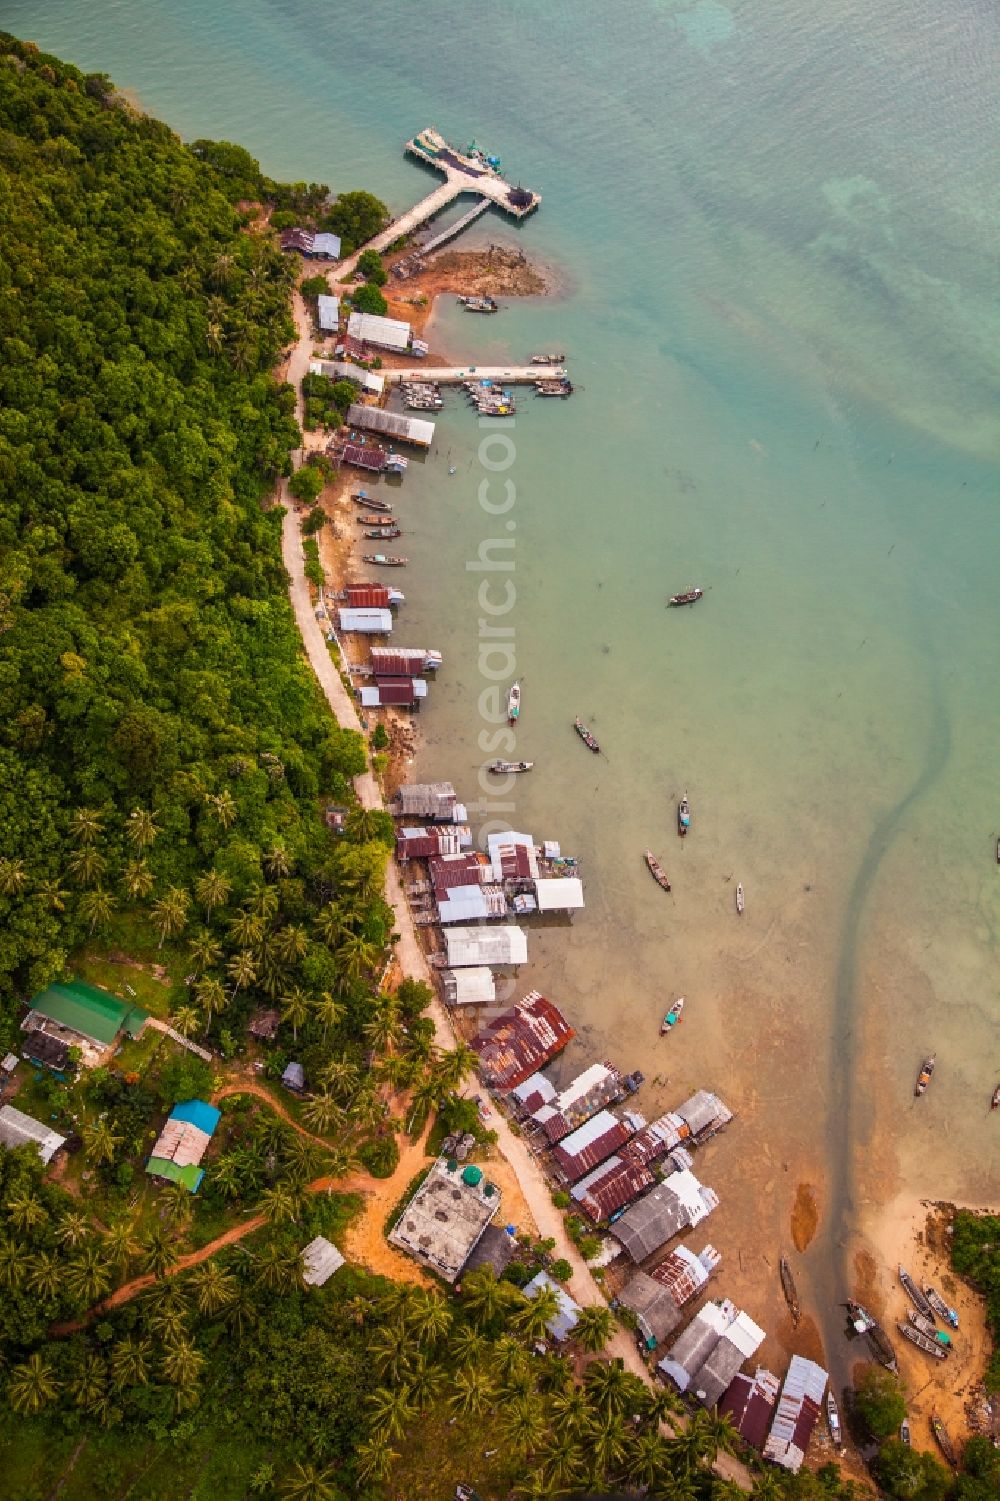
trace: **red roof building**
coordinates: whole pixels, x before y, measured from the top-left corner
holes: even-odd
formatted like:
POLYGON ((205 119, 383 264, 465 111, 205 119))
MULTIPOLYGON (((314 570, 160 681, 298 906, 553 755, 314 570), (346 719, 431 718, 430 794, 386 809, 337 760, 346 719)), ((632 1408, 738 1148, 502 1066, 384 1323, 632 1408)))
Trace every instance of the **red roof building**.
POLYGON ((573 1197, 591 1220, 598 1224, 605 1222, 654 1184, 654 1176, 645 1167, 618 1156, 613 1156, 573 1189, 573 1197))
POLYGON ((413 859, 427 858, 438 855, 459 854, 469 832, 465 826, 454 825, 449 827, 415 827, 403 828, 397 832, 396 858, 403 862, 413 859))
POLYGON ((371 662, 373 674, 377 679, 386 676, 416 676, 428 669, 428 653, 421 649, 413 649, 386 647, 372 647, 371 652, 371 662))
POLYGON ((633 1134, 633 1128, 605 1109, 568 1136, 553 1149, 553 1157, 560 1173, 568 1183, 575 1184, 624 1145, 633 1134))
POLYGON ((762 1452, 777 1401, 780 1384, 776 1376, 759 1366, 753 1378, 741 1373, 737 1374, 718 1403, 719 1416, 728 1415, 740 1436, 757 1451, 762 1452))
POLYGON ((484 884, 490 880, 492 873, 491 868, 484 856, 473 850, 459 854, 436 856, 429 858, 429 873, 436 897, 440 900, 451 888, 469 885, 484 884))
POLYGON ((509 1089, 521 1083, 562 1051, 576 1033, 556 1006, 538 993, 532 992, 517 1005, 499 1016, 473 1038, 471 1045, 479 1055, 483 1070, 492 1085, 500 1089, 509 1089))
POLYGON ((349 608, 388 608, 391 602, 389 586, 370 583, 356 583, 346 585, 347 604, 349 608))

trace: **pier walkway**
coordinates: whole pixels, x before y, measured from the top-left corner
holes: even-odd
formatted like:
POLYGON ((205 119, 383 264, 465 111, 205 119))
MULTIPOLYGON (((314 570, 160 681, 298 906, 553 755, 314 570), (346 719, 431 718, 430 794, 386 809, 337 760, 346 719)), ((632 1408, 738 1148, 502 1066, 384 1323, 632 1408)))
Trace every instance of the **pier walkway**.
POLYGON ((425 256, 433 252, 463 231, 489 208, 491 202, 490 198, 483 197, 460 218, 429 241, 419 247, 419 256, 425 256))
POLYGON ((469 380, 494 382, 513 385, 522 384, 533 384, 542 379, 556 379, 565 376, 567 372, 563 366, 535 365, 505 367, 499 366, 467 365, 460 367, 433 367, 421 366, 405 369, 391 369, 383 367, 379 372, 388 385, 413 382, 444 384, 460 384, 469 380))

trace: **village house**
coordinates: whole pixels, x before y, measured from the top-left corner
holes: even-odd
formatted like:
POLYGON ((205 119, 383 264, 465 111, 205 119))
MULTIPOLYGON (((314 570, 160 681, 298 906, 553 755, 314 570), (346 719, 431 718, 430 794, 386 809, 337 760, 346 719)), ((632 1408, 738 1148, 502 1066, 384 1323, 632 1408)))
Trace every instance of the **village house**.
POLYGON ((634 1133, 636 1127, 626 1119, 620 1118, 609 1111, 602 1110, 555 1146, 553 1156, 558 1174, 569 1184, 575 1184, 619 1149, 634 1133))
POLYGON ((389 411, 383 408, 361 404, 352 404, 348 410, 345 421, 350 428, 373 432, 398 441, 403 441, 423 449, 429 449, 434 442, 435 424, 429 420, 389 411))
POLYGON ((331 1276, 345 1264, 345 1259, 335 1245, 322 1236, 316 1236, 301 1252, 303 1267, 302 1278, 307 1285, 320 1287, 324 1286, 331 1276))
POLYGON ((763 1457, 796 1474, 803 1462, 812 1435, 820 1415, 828 1380, 828 1373, 816 1363, 798 1355, 793 1355, 782 1388, 769 1435, 763 1450, 763 1457))
POLYGON ((700 1090, 676 1108, 676 1114, 686 1124, 694 1145, 701 1145, 732 1121, 734 1115, 713 1092, 700 1090))
POLYGON ((337 296, 320 294, 317 300, 317 322, 320 329, 325 333, 338 331, 340 308, 340 301, 337 296))
POLYGON ((702 1290, 721 1262, 721 1255, 709 1244, 697 1257, 682 1244, 662 1263, 650 1273, 642 1271, 636 1272, 620 1293, 618 1301, 635 1313, 638 1323, 638 1334, 646 1349, 652 1349, 680 1325, 683 1307, 702 1290))
POLYGON ((754 1354, 763 1342, 765 1334, 748 1315, 728 1300, 706 1303, 672 1346, 667 1356, 658 1363, 658 1369, 671 1379, 682 1393, 689 1391, 706 1406, 713 1406, 728 1388, 745 1360, 754 1354))
POLYGON ((623 1099, 626 1093, 619 1071, 607 1063, 596 1063, 587 1068, 559 1092, 551 1102, 540 1107, 531 1117, 532 1123, 541 1128, 550 1144, 555 1144, 603 1108, 623 1099))
POLYGON ((504 924, 492 928, 481 926, 445 929, 444 934, 446 949, 446 966, 452 969, 469 966, 518 966, 528 961, 527 936, 519 926, 504 924))
POLYGON ((777 1377, 763 1367, 758 1367, 752 1377, 744 1373, 737 1374, 718 1404, 719 1414, 729 1417, 739 1436, 759 1453, 763 1450, 778 1398, 780 1383, 777 1377))
POLYGON ((396 353, 406 352, 410 344, 412 332, 410 323, 381 315, 352 311, 348 317, 347 334, 349 338, 363 345, 369 345, 396 353))
POLYGON ((183 1186, 192 1194, 197 1192, 205 1175, 200 1164, 221 1117, 220 1110, 203 1101, 189 1100, 175 1104, 163 1127, 146 1164, 147 1175, 183 1186))
MULTIPOLYGON (((559 1009, 539 992, 531 992, 516 1005, 495 1018, 472 1039, 471 1046, 478 1053, 483 1074, 492 1086, 501 1090, 511 1089, 520 1084, 565 1048, 575 1033, 559 1009)), ((448 938, 459 935, 448 933, 448 938)))
MULTIPOLYGON (((149 1016, 147 1011, 131 1002, 121 1000, 104 990, 75 978, 69 982, 55 982, 32 999, 21 1029, 30 1034, 38 1032, 80 1049, 82 1061, 89 1066, 101 1062, 123 1034, 131 1038, 139 1036, 149 1016)), ((24 1047, 44 1047, 41 1041, 30 1038, 24 1047)))
POLYGON ((651 1172, 643 1166, 617 1155, 613 1155, 578 1182, 571 1191, 571 1196, 595 1224, 607 1223, 649 1188, 655 1181, 651 1172))
POLYGON ((304 258, 338 260, 341 252, 341 241, 339 237, 329 232, 318 232, 298 227, 294 227, 281 232, 279 242, 282 251, 296 251, 302 254, 304 258))
POLYGON ((523 1290, 527 1297, 534 1298, 544 1289, 549 1289, 555 1292, 559 1306, 557 1314, 546 1324, 549 1334, 558 1342, 564 1342, 571 1334, 579 1319, 581 1308, 569 1295, 561 1285, 557 1282, 544 1270, 540 1270, 525 1286, 523 1290))
POLYGON ((414 859, 425 859, 437 854, 458 854, 472 843, 471 829, 466 825, 457 824, 437 827, 404 827, 396 832, 396 859, 402 863, 414 859))
POLYGON ((496 985, 492 971, 486 966, 471 966, 466 968, 440 971, 440 977, 443 997, 447 1005, 478 1005, 493 1004, 496 999, 496 985))
POLYGON ((535 1072, 520 1084, 511 1090, 509 1097, 518 1116, 522 1117, 533 1114, 539 1107, 554 1100, 557 1092, 555 1086, 549 1078, 540 1072, 535 1072))
POLYGON ((35 1147, 43 1163, 47 1165, 58 1150, 65 1145, 67 1138, 55 1132, 52 1128, 10 1105, 0 1106, 0 1145, 11 1150, 29 1144, 35 1147))
POLYGON ((480 1167, 471 1164, 462 1169, 454 1160, 439 1158, 424 1181, 416 1191, 388 1236, 389 1241, 428 1266, 449 1283, 454 1283, 499 1208, 500 1190, 484 1178, 480 1167))
POLYGON ((684 1229, 695 1226, 718 1206, 718 1197, 712 1189, 701 1184, 688 1168, 674 1173, 633 1205, 615 1222, 613 1233, 634 1263, 642 1262, 684 1229))
POLYGON ((382 397, 385 387, 385 378, 376 371, 367 370, 360 366, 347 361, 314 359, 309 363, 309 373, 323 376, 332 381, 349 380, 360 386, 361 389, 377 397, 382 397))
POLYGON ((396 817, 425 819, 432 822, 462 824, 466 822, 468 815, 464 806, 457 801, 455 790, 451 782, 444 781, 430 784, 403 784, 399 789, 390 810, 396 817))

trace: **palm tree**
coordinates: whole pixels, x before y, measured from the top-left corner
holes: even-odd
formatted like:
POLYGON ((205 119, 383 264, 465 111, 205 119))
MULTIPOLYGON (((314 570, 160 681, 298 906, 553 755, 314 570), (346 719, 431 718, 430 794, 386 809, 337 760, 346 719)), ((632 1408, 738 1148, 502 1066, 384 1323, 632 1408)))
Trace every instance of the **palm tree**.
POLYGON ((38 889, 38 895, 51 910, 58 912, 65 910, 65 904, 68 893, 62 888, 57 880, 48 880, 41 883, 38 889))
POLYGON ((34 1415, 56 1398, 60 1387, 55 1377, 52 1364, 42 1355, 36 1352, 21 1363, 12 1367, 7 1387, 8 1400, 15 1411, 28 1415, 34 1415))
POLYGON ((706 1444, 711 1445, 706 1456, 710 1463, 714 1463, 720 1451, 733 1454, 739 1438, 739 1434, 729 1416, 715 1411, 701 1411, 696 1414, 693 1421, 700 1429, 704 1436, 706 1444))
POLYGON ((500 1416, 500 1434, 504 1442, 510 1445, 516 1455, 522 1460, 539 1447, 548 1429, 548 1424, 537 1399, 526 1395, 502 1406, 500 1416))
POLYGON ((192 1214, 191 1193, 182 1183, 171 1183, 161 1190, 159 1198, 161 1209, 172 1227, 188 1224, 192 1214))
POLYGON ((587 1431, 586 1438, 592 1479, 595 1484, 606 1478, 610 1479, 617 1474, 626 1455, 626 1432, 621 1416, 616 1413, 607 1413, 587 1431))
POLYGON ((70 1260, 65 1269, 65 1285, 70 1295, 80 1303, 87 1306, 95 1302, 109 1290, 111 1279, 109 1269, 98 1246, 92 1244, 85 1247, 79 1255, 70 1260))
POLYGON ((330 992, 326 990, 313 1003, 314 1014, 321 1027, 323 1043, 326 1043, 329 1030, 338 1027, 344 1017, 345 1009, 341 1003, 336 1000, 330 992))
POLYGON ((90 935, 92 936, 98 926, 105 928, 109 923, 113 910, 117 904, 113 895, 99 886, 86 892, 81 896, 78 909, 84 920, 90 922, 90 935))
POLYGON ((231 792, 227 789, 223 789, 219 794, 205 794, 205 800, 211 814, 223 829, 228 829, 236 821, 238 814, 238 808, 231 792))
POLYGON ((196 975, 200 975, 206 970, 217 964, 221 957, 222 951, 220 944, 208 930, 202 928, 192 938, 189 948, 189 953, 196 975))
POLYGON ((168 936, 173 937, 183 929, 186 923, 190 900, 188 893, 180 887, 170 886, 165 896, 153 904, 152 913, 154 922, 160 934, 158 948, 162 949, 164 942, 168 936))
POLYGON ((194 989, 195 997, 201 1007, 205 1022, 205 1034, 209 1031, 213 1017, 226 1009, 229 999, 224 986, 220 980, 211 976, 204 976, 196 985, 194 989))
POLYGON ((603 1351, 612 1332, 613 1320, 609 1309, 604 1306, 593 1305, 581 1309, 572 1333, 572 1338, 585 1352, 596 1354, 603 1351))
POLYGON ((426 1077, 413 1092, 410 1103, 410 1112, 406 1126, 407 1132, 412 1135, 418 1135, 432 1109, 439 1103, 441 1097, 438 1083, 431 1077, 426 1077))
POLYGON ((139 849, 146 849, 152 845, 160 832, 160 828, 156 823, 153 814, 148 810, 137 807, 129 814, 125 824, 126 838, 139 849))
POLYGON ((56 1296, 62 1284, 61 1268, 58 1257, 52 1253, 39 1251, 29 1260, 25 1281, 30 1290, 44 1300, 51 1300, 56 1296))
POLYGON ((258 1208, 271 1223, 278 1224, 297 1220, 302 1208, 300 1195, 286 1182, 279 1182, 263 1191, 260 1198, 258 1208))
POLYGON ((54 1230, 54 1235, 59 1244, 74 1249, 88 1239, 92 1232, 88 1217, 85 1212, 69 1209, 63 1213, 54 1230))
POLYGON ((5 857, 0 860, 0 893, 10 897, 18 895, 25 885, 27 877, 23 860, 5 857))
POLYGON ((333 1094, 342 1098, 350 1095, 357 1086, 358 1078, 358 1070, 353 1064, 342 1058, 331 1060, 322 1067, 319 1076, 324 1086, 333 1094))
POLYGON ((468 1326, 460 1326, 454 1332, 449 1344, 449 1353, 459 1368, 477 1365, 484 1361, 488 1352, 488 1343, 480 1332, 468 1326))
POLYGON ((0 1236, 0 1286, 11 1291, 16 1290, 23 1283, 26 1272, 27 1253, 24 1247, 9 1237, 0 1236))
POLYGON ((263 1286, 273 1290, 289 1290, 300 1283, 301 1263, 296 1253, 286 1252, 276 1245, 268 1243, 257 1257, 257 1274, 254 1280, 254 1286, 263 1286))
POLYGON ((418 1410, 424 1411, 435 1403, 441 1392, 444 1381, 444 1373, 438 1365, 431 1363, 425 1356, 420 1356, 412 1365, 407 1376, 411 1397, 418 1410))
POLYGON ((103 815, 99 810, 80 808, 75 811, 70 819, 70 832, 75 841, 81 845, 94 845, 103 833, 103 815))
POLYGON ((455 1389, 449 1400, 449 1405, 456 1414, 480 1417, 496 1400, 496 1389, 486 1368, 473 1365, 460 1370, 455 1377, 455 1389))
POLYGON ((283 1158, 289 1181, 301 1190, 315 1172, 324 1154, 318 1144, 296 1132, 289 1139, 284 1149, 283 1158))
POLYGON ((98 1119, 83 1126, 81 1133, 85 1157, 96 1165, 112 1163, 123 1141, 122 1136, 115 1132, 107 1119, 98 1119))
POLYGON ((361 1088, 350 1104, 350 1116, 353 1124, 361 1131, 372 1131, 382 1126, 387 1113, 387 1106, 366 1086, 361 1088))
POLYGON ((480 1324, 488 1324, 507 1307, 510 1294, 504 1284, 499 1281, 492 1266, 487 1264, 475 1269, 462 1279, 462 1301, 480 1324))
POLYGON ((282 1482, 281 1495, 291 1501, 334 1501, 335 1493, 333 1482, 335 1473, 333 1467, 327 1467, 321 1470, 309 1463, 304 1464, 296 1461, 289 1476, 282 1482))
POLYGON ((314 1131, 323 1134, 342 1127, 344 1122, 344 1110, 330 1093, 323 1092, 312 1097, 302 1108, 302 1116, 305 1121, 314 1131))
POLYGON ((277 954, 286 964, 294 964, 303 959, 308 951, 309 941, 307 930, 302 925, 288 924, 273 934, 272 943, 277 954))
POLYGON ((253 955, 246 949, 242 949, 230 959, 227 965, 227 973, 234 983, 233 998, 243 986, 251 985, 256 978, 257 970, 253 955))
POLYGON ((401 1035, 402 1027, 398 1007, 394 998, 381 998, 372 1017, 363 1029, 365 1040, 372 1049, 379 1053, 389 1052, 397 1045, 401 1035))
POLYGON ((8 1216, 15 1228, 23 1233, 35 1229, 47 1220, 48 1214, 41 1202, 27 1187, 21 1187, 13 1192, 5 1201, 5 1206, 8 1216))
POLYGON ((126 1337, 117 1342, 112 1349, 111 1360, 112 1385, 117 1392, 131 1386, 145 1386, 148 1382, 148 1362, 153 1345, 148 1338, 135 1339, 126 1337))
POLYGON ((195 894, 198 901, 205 911, 206 920, 210 921, 212 914, 216 907, 224 906, 232 890, 232 882, 228 877, 213 868, 198 879, 195 886, 195 894))
POLYGON ((586 1468, 577 1438, 567 1432, 561 1431, 552 1436, 539 1455, 544 1475, 563 1489, 571 1489, 582 1477, 586 1468))
POLYGON ((205 1358, 187 1340, 179 1340, 167 1346, 162 1357, 162 1366, 164 1373, 171 1384, 180 1387, 190 1387, 195 1385, 205 1363, 205 1358))
POLYGON ((298 1026, 303 1025, 309 1018, 311 1006, 308 994, 300 987, 295 987, 281 998, 281 1007, 283 1020, 291 1024, 293 1032, 293 1041, 297 1043, 297 1036, 298 1026))
POLYGON ((765 1470, 754 1478, 752 1494, 754 1501, 777 1501, 782 1492, 782 1488, 774 1472, 770 1470, 765 1470))
POLYGON ((713 1453, 715 1443, 698 1421, 701 1414, 695 1414, 687 1424, 678 1428, 674 1437, 668 1441, 668 1445, 671 1459, 677 1463, 682 1471, 695 1472, 713 1453))
POLYGON ((207 346, 214 355, 220 353, 224 346, 224 329, 218 322, 212 321, 207 324, 205 337, 207 346))
POLYGON ((246 906, 265 924, 270 922, 278 912, 279 904, 278 894, 273 887, 265 885, 258 885, 252 890, 247 899, 246 906))
POLYGON ((543 1287, 515 1314, 512 1322, 514 1327, 532 1341, 544 1338, 548 1331, 548 1325, 556 1319, 561 1311, 556 1289, 549 1287, 543 1287))
POLYGON ((107 1384, 107 1370, 105 1362, 101 1357, 90 1352, 84 1352, 82 1359, 74 1368, 67 1384, 70 1392, 78 1406, 89 1409, 105 1395, 107 1384))
POLYGON ((224 289, 230 285, 236 265, 236 260, 234 254, 223 252, 216 256, 209 274, 212 285, 224 289))
POLYGON ((374 1440, 357 1445, 355 1452, 356 1471, 363 1484, 384 1484, 388 1479, 394 1462, 400 1457, 398 1453, 391 1450, 386 1443, 378 1440, 374 1440))
POLYGON ((439 1055, 435 1060, 433 1066, 433 1075, 443 1093, 450 1093, 458 1088, 466 1076, 475 1066, 478 1061, 477 1056, 473 1050, 462 1042, 454 1048, 439 1055))
POLYGON ((589 1365, 584 1378, 586 1392, 594 1408, 603 1415, 623 1411, 630 1386, 623 1361, 620 1357, 609 1361, 596 1360, 589 1365))
POLYGON ((668 1462, 669 1450, 663 1438, 655 1431, 638 1434, 630 1443, 625 1458, 624 1470, 629 1480, 638 1486, 654 1488, 659 1480, 669 1474, 668 1462))
POLYGON ((236 1297, 225 1311, 225 1323, 234 1334, 238 1341, 242 1341, 247 1332, 255 1326, 259 1320, 259 1312, 256 1302, 246 1289, 241 1288, 236 1297))
POLYGON ((263 866, 272 879, 276 878, 287 877, 291 868, 291 862, 286 849, 281 844, 276 844, 271 850, 263 855, 263 866))
POLYGON ((411 1399, 410 1390, 406 1384, 400 1384, 392 1388, 380 1387, 368 1398, 368 1406, 372 1416, 371 1428, 376 1435, 387 1439, 402 1438, 407 1425, 416 1415, 416 1409, 411 1399))
POLYGON ((371 1360, 380 1379, 389 1380, 396 1386, 408 1378, 412 1365, 409 1349, 403 1334, 402 1323, 383 1325, 375 1329, 367 1344, 366 1353, 371 1360))
POLYGON ((150 894, 154 885, 154 877, 145 859, 135 859, 126 862, 122 876, 122 884, 128 898, 134 901, 143 899, 150 894))
POLYGON ((643 1418, 657 1431, 664 1422, 671 1426, 670 1420, 683 1413, 685 1409, 680 1397, 671 1389, 666 1386, 656 1388, 647 1388, 640 1409, 643 1418))
POLYGON ((142 1247, 142 1264, 145 1271, 152 1273, 155 1278, 160 1279, 165 1277, 168 1270, 176 1261, 176 1252, 158 1227, 154 1227, 147 1237, 142 1247))
POLYGON ((182 1037, 189 1038, 193 1036, 200 1024, 200 1017, 198 1012, 193 1006, 180 1006, 171 1019, 171 1025, 182 1037))
POLYGON ((103 855, 91 845, 85 845, 77 849, 67 862, 67 870, 79 886, 88 886, 95 884, 105 872, 107 863, 103 855))
POLYGON ((566 1431, 578 1437, 592 1421, 592 1413, 585 1394, 579 1386, 574 1385, 553 1395, 550 1404, 551 1414, 559 1431, 566 1431))
POLYGON ((350 934, 343 942, 337 952, 337 959, 346 976, 353 982, 358 982, 377 968, 381 953, 372 943, 360 935, 350 934))
POLYGON ((316 926, 325 943, 332 949, 336 949, 340 943, 354 933, 354 918, 335 903, 329 902, 321 909, 316 920, 316 926))
POLYGON ((138 1252, 139 1245, 135 1237, 135 1223, 129 1216, 111 1223, 101 1238, 106 1258, 111 1265, 121 1271, 138 1252))

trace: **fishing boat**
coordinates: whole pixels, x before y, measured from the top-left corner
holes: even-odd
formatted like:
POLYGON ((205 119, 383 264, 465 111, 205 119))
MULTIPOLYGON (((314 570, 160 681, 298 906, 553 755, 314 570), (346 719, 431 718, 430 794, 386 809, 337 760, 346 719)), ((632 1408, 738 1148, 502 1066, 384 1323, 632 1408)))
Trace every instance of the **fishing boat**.
POLYGON ((951 1337, 947 1332, 938 1330, 935 1323, 913 1309, 907 1309, 906 1314, 907 1321, 915 1328, 928 1337, 934 1339, 945 1348, 952 1349, 951 1337))
POLYGON ((514 682, 509 689, 507 711, 508 723, 512 726, 516 723, 519 717, 520 709, 521 691, 519 682, 514 682))
POLYGON ((600 752, 600 747, 596 739, 588 728, 581 721, 578 716, 574 721, 574 725, 575 731, 592 752, 596 754, 600 752))
POLYGON ((392 506, 390 502, 369 496, 363 491, 352 493, 351 498, 353 503, 381 513, 391 513, 392 506))
POLYGON ((957 1311, 948 1305, 932 1285, 925 1284, 923 1290, 926 1300, 933 1312, 956 1330, 959 1326, 959 1317, 957 1311))
POLYGON ((554 379, 540 379, 535 382, 535 392, 537 396, 553 398, 566 398, 573 394, 573 384, 567 376, 554 379))
POLYGON ((530 771, 533 767, 533 761, 509 761, 497 760, 488 764, 487 771, 492 774, 499 775, 524 773, 530 771))
POLYGON ((650 850, 646 850, 644 856, 647 866, 657 883, 665 891, 669 892, 671 888, 669 880, 664 870, 650 850))
POLYGON ((668 605, 673 607, 687 605, 691 605, 702 598, 704 591, 700 588, 693 588, 670 597, 668 605))
POLYGON ((1000 1084, 998 1084, 991 1097, 990 1109, 993 1110, 1000 1108, 1000 1084))
POLYGON ((464 307, 466 311, 486 314, 497 313, 499 305, 495 299, 490 296, 474 296, 458 296, 458 303, 464 307))
POLYGON ((916 1309, 928 1320, 933 1324, 934 1320, 934 1310, 930 1302, 903 1266, 899 1264, 898 1271, 899 1280, 904 1290, 916 1309))
POLYGON ((952 1441, 943 1420, 935 1413, 931 1417, 930 1421, 932 1433, 942 1453, 950 1465, 957 1466, 957 1455, 952 1441))
POLYGON ((362 560, 366 563, 380 566, 391 567, 400 567, 407 566, 409 561, 406 557, 378 554, 362 555, 362 560))
POLYGON ((365 529, 362 534, 366 538, 374 540, 392 539, 398 537, 402 534, 401 529, 397 526, 381 526, 381 527, 365 529))
POLYGON ((394 526, 398 524, 396 518, 389 514, 375 514, 361 516, 356 518, 357 524, 361 526, 394 526))
POLYGON ((852 1325, 858 1334, 867 1334, 874 1354, 879 1362, 894 1373, 898 1370, 897 1356, 890 1340, 874 1316, 859 1303, 849 1299, 846 1305, 848 1309, 852 1325))
POLYGON ((904 1419, 900 1426, 899 1434, 900 1440, 905 1446, 910 1447, 912 1443, 911 1433, 908 1421, 904 1419))
POLYGON ((745 897, 743 885, 738 882, 735 895, 736 908, 738 915, 743 915, 745 908, 745 897))
POLYGON ((828 1390, 826 1399, 827 1417, 828 1426, 832 1442, 836 1447, 840 1447, 842 1438, 842 1430, 838 1406, 832 1390, 828 1390))
POLYGON ((782 1290, 792 1318, 793 1326, 797 1326, 800 1318, 800 1306, 796 1288, 789 1263, 785 1256, 781 1256, 779 1263, 779 1270, 782 1290))
POLYGON ((677 811, 677 830, 680 837, 686 836, 690 828, 691 818, 689 801, 686 792, 678 804, 677 811))
POLYGON ((924 1094, 931 1080, 935 1065, 936 1055, 929 1055, 922 1063, 915 1086, 915 1095, 919 1097, 924 1094))
POLYGON ((660 1031, 660 1035, 664 1035, 670 1032, 682 1019, 682 1014, 685 1004, 685 997, 681 996, 675 1001, 662 1020, 660 1031))
POLYGON ((998 836, 996 842, 996 860, 999 866, 1000 864, 1000 836, 998 836))
POLYGON ((939 1360, 944 1360, 949 1352, 933 1339, 908 1323, 897 1322, 896 1326, 899 1334, 924 1352, 939 1360))
POLYGON ((537 365, 560 365, 565 361, 566 355, 562 352, 556 353, 543 353, 532 355, 530 362, 537 365))

